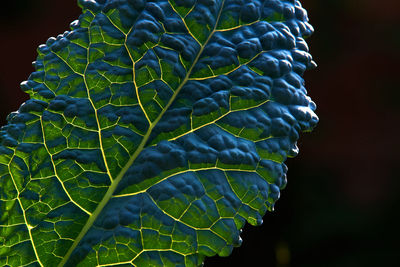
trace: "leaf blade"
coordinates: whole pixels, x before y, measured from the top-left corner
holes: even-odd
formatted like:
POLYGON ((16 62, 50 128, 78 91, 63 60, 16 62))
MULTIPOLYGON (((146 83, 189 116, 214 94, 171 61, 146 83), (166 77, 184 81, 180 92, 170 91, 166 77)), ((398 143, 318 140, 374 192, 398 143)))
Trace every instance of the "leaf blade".
MULTIPOLYGON (((190 6, 190 1, 170 1, 153 2, 133 1, 79 1, 84 7, 84 13, 72 32, 48 41, 47 46, 41 47, 40 55, 43 59, 25 86, 31 90, 32 99, 10 120, 11 124, 3 130, 3 142, 18 158, 7 163, 19 178, 19 186, 28 193, 18 193, 18 199, 24 200, 31 221, 36 221, 31 228, 38 233, 29 238, 40 243, 36 258, 45 258, 44 265, 91 265, 124 263, 175 265, 180 264, 199 265, 205 256, 228 255, 234 246, 240 245, 238 231, 246 220, 255 225, 261 223, 261 216, 272 207, 286 181, 284 160, 296 151, 297 131, 311 129, 316 122, 313 103, 305 97, 304 87, 293 85, 301 80, 302 70, 313 64, 307 53, 296 52, 292 34, 297 27, 268 21, 269 11, 283 8, 299 8, 299 4, 277 1, 255 1, 241 6, 231 0, 225 9, 223 1, 201 1, 190 6), (49 192, 50 188, 56 192, 53 200, 45 199, 37 191, 49 192), (19 136, 11 129, 23 121, 24 136, 19 136), (300 95, 291 99, 286 92, 291 90, 300 95), (221 13, 228 22, 218 23, 221 13), (65 222, 74 230, 67 234, 65 222), (33 209, 45 216, 32 215, 33 209), (74 213, 82 214, 79 221, 74 213), (170 20, 163 15, 169 11, 170 20), (247 40, 240 39, 244 32, 247 40), (29 156, 33 151, 38 157, 29 156)), ((311 30, 307 24, 303 27, 302 35, 311 30)))

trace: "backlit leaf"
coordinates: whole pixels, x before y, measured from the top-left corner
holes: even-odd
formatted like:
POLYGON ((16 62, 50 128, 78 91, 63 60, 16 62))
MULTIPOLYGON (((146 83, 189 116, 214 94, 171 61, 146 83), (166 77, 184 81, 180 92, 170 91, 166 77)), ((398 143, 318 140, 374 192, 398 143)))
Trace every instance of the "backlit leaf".
POLYGON ((0 136, 0 266, 200 266, 206 256, 229 256, 233 247, 241 245, 239 231, 247 221, 253 225, 260 225, 265 212, 272 209, 286 183, 286 158, 298 154, 296 143, 301 131, 309 131, 316 125, 315 105, 306 94, 302 77, 305 70, 314 66, 304 39, 312 33, 306 13, 297 0, 80 0, 83 13, 71 26, 71 31, 50 39, 38 49, 39 56, 35 64, 36 70, 21 87, 32 97, 8 118, 8 125, 1 127, 0 136))

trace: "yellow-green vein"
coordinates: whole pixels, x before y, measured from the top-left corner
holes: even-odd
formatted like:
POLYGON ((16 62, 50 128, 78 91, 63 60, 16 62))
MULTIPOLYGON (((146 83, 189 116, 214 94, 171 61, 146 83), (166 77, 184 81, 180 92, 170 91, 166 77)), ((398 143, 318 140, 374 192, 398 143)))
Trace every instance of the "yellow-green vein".
POLYGON ((119 183, 138 156, 141 153, 147 142, 153 129, 161 119, 165 113, 170 107, 182 88, 186 83, 188 81, 194 67, 198 61, 205 47, 211 38, 215 31, 219 22, 220 17, 224 6, 225 0, 223 0, 213 29, 204 44, 201 46, 199 51, 184 79, 175 92, 171 98, 166 106, 155 120, 150 125, 139 146, 115 179, 112 182, 106 193, 101 201, 84 226, 74 242, 58 266, 61 267, 65 265, 72 253, 82 239, 89 230, 105 206, 111 198, 119 183))

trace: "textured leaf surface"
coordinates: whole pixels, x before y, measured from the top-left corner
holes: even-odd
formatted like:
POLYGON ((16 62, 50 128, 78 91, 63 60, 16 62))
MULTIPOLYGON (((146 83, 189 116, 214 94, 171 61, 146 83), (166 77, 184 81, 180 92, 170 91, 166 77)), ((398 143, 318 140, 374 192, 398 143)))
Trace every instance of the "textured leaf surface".
POLYGON ((199 266, 206 256, 226 256, 241 243, 239 232, 246 221, 253 225, 261 224, 264 213, 272 208, 286 182, 284 159, 297 155, 296 143, 300 132, 310 130, 316 125, 315 105, 306 94, 302 73, 314 65, 303 38, 313 33, 305 12, 298 1, 258 0, 79 0, 84 12, 71 26, 72 30, 49 40, 39 48, 34 72, 21 87, 32 96, 18 111, 9 115, 8 124, 0 130, 0 266, 199 266))

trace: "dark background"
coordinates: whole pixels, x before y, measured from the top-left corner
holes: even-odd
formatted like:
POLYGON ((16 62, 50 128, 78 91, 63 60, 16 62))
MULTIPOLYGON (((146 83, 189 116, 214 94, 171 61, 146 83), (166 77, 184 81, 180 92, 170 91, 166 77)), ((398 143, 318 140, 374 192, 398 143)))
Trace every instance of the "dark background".
MULTIPOLYGON (((308 11, 311 23, 316 29, 315 34, 307 40, 314 58, 319 66, 316 70, 306 72, 305 79, 309 94, 317 104, 320 123, 311 134, 303 134, 299 142, 300 154, 297 158, 288 160, 288 184, 276 206, 276 211, 265 216, 262 227, 246 226, 242 235, 243 245, 227 258, 214 257, 206 260, 206 266, 274 266, 279 267, 300 266, 331 267, 398 266, 400 229, 398 212, 400 207, 399 157, 400 151, 400 69, 398 65, 400 58, 400 2, 395 0, 303 0, 302 4, 308 11)), ((28 98, 19 88, 19 83, 27 79, 33 69, 30 64, 36 57, 36 48, 50 37, 68 30, 69 23, 78 17, 80 12, 75 0, 62 1, 46 0, 12 0, 1 4, 0 27, 0 117, 2 126, 8 113, 17 109, 28 98)))

